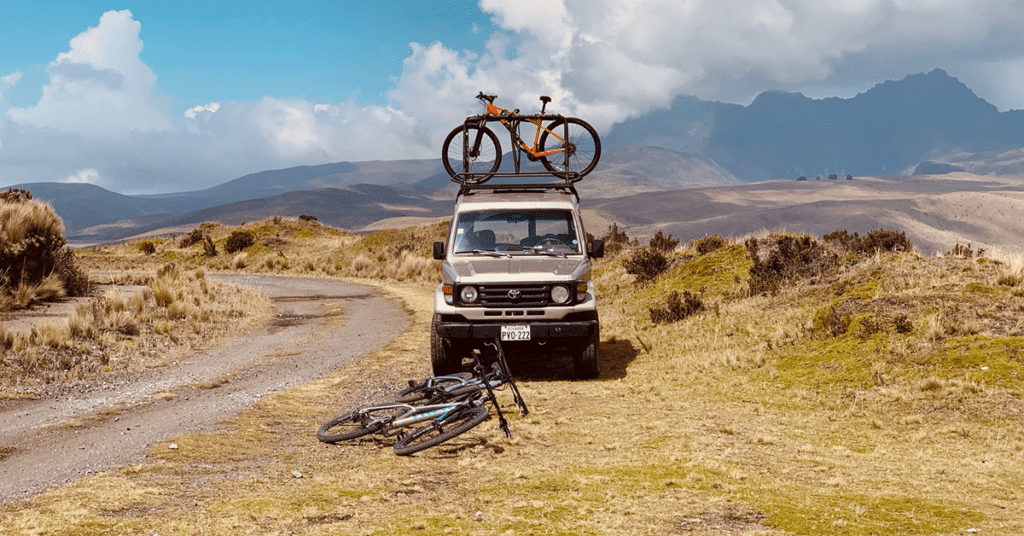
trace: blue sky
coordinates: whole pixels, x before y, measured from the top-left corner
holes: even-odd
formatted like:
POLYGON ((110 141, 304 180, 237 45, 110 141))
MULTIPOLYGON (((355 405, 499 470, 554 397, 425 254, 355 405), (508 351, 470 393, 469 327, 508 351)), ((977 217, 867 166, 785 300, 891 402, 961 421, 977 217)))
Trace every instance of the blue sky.
POLYGON ((20 84, 8 97, 8 105, 23 106, 37 103, 47 78, 45 68, 59 53, 67 50, 69 40, 89 27, 95 27, 103 12, 128 8, 142 27, 142 60, 157 74, 160 89, 175 98, 175 111, 181 113, 194 106, 220 100, 254 100, 264 96, 297 97, 317 102, 338 102, 354 95, 361 102, 384 104, 391 77, 401 75, 402 62, 410 53, 409 42, 429 43, 438 40, 457 50, 478 50, 494 30, 489 17, 479 10, 475 1, 426 2, 375 0, 353 1, 278 1, 238 2, 176 1, 115 3, 82 0, 74 2, 17 2, 3 7, 4 30, 0 34, 0 74, 22 69, 26 83, 30 77, 35 84, 20 84))
POLYGON ((466 116, 480 111, 473 97, 480 90, 501 95, 498 104, 532 110, 540 93, 554 97, 550 111, 583 117, 605 134, 618 122, 666 107, 680 94, 745 105, 764 90, 800 91, 813 98, 850 97, 884 81, 942 68, 1001 110, 1024 109, 1024 4, 1019 0, 597 0, 489 0, 434 2, 377 1, 283 2, 271 1, 221 2, 121 0, 118 4, 88 0, 76 2, 8 2, 0 7, 0 186, 36 182, 87 182, 122 193, 152 193, 200 189, 258 171, 331 162, 419 158, 436 160, 443 137, 466 116))

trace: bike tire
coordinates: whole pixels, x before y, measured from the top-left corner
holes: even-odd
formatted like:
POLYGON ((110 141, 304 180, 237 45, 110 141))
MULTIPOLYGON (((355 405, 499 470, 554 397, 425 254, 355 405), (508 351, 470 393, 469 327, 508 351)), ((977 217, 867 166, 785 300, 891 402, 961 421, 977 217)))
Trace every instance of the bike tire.
POLYGON ((485 407, 470 407, 453 412, 440 421, 417 429, 399 439, 392 448, 396 454, 406 456, 440 444, 466 432, 478 425, 488 418, 489 410, 485 407))
POLYGON ((578 118, 569 117, 564 119, 557 119, 545 127, 538 142, 538 152, 544 152, 562 149, 568 144, 568 168, 565 162, 565 153, 558 153, 540 157, 542 164, 548 171, 557 172, 576 171, 580 177, 587 175, 596 167, 601 155, 601 142, 596 130, 588 123, 578 118), (561 137, 565 132, 564 123, 568 123, 568 133, 567 144, 549 134, 554 133, 561 137))
POLYGON ((332 443, 354 439, 367 435, 375 431, 365 427, 360 420, 357 412, 352 412, 336 417, 328 421, 319 428, 317 432, 317 436, 320 441, 326 443, 332 443))
POLYGON ((469 173, 473 175, 456 181, 465 184, 481 184, 493 177, 500 167, 502 155, 500 142, 494 132, 485 126, 481 128, 474 125, 465 125, 454 128, 445 139, 442 146, 442 162, 445 170, 454 179, 458 173, 469 173), (470 158, 466 167, 463 166, 464 151, 463 136, 463 130, 467 130, 466 139, 471 143, 475 143, 477 132, 481 130, 484 135, 481 139, 479 155, 470 158))
MULTIPOLYGON (((396 395, 395 400, 402 403, 412 403, 427 399, 441 390, 465 383, 473 378, 471 373, 463 372, 446 376, 454 376, 451 378, 441 378, 435 377, 420 382, 416 386, 407 388, 402 390, 396 395), (429 382, 433 384, 428 387, 429 382)), ((454 397, 458 395, 450 393, 444 398, 454 397)))

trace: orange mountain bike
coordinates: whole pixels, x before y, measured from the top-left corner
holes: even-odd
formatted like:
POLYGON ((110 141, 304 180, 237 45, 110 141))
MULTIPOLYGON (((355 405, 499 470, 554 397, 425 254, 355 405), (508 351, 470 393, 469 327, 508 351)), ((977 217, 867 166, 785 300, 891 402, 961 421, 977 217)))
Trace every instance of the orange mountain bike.
MULTIPOLYGON (((480 184, 493 177, 501 165, 502 154, 501 145, 495 133, 486 126, 490 122, 499 122, 508 130, 515 150, 524 152, 530 161, 539 161, 550 173, 573 183, 592 171, 600 158, 601 146, 598 134, 590 124, 578 118, 545 113, 546 104, 552 101, 549 96, 541 96, 542 108, 538 115, 520 115, 518 109, 508 110, 492 104, 498 95, 486 95, 481 92, 475 97, 485 103, 487 109, 483 115, 469 117, 461 126, 455 128, 446 138, 442 147, 442 159, 445 170, 458 182, 466 184, 480 184), (519 134, 523 122, 534 126, 532 144, 527 143, 519 134)), ((519 155, 514 151, 515 173, 519 173, 519 155)))

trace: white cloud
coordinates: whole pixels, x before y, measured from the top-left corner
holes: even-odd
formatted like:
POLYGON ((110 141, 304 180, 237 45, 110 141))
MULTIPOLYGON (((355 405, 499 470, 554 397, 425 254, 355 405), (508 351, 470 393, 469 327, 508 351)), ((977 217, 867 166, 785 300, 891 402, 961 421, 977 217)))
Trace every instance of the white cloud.
POLYGON ((9 109, 7 115, 17 122, 90 136, 125 137, 135 131, 158 131, 171 129, 173 125, 169 112, 172 101, 159 93, 154 72, 139 58, 143 45, 139 37, 141 24, 133 19, 130 10, 105 12, 97 25, 71 39, 69 51, 61 53, 48 67, 50 82, 43 89, 42 98, 34 107, 9 109))
POLYGON ((79 183, 96 184, 100 179, 100 175, 96 169, 88 168, 79 170, 75 173, 66 177, 62 182, 67 183, 79 183))
POLYGON ((191 119, 195 119, 197 115, 203 112, 207 112, 216 113, 220 108, 220 103, 214 102, 209 104, 203 105, 199 105, 185 111, 183 115, 187 118, 191 119))
POLYGON ((1 84, 7 87, 10 87, 17 84, 20 80, 23 74, 19 71, 15 71, 4 76, 0 78, 0 84, 1 84))
POLYGON ((1 103, 7 90, 18 83, 22 77, 22 73, 20 71, 16 71, 0 77, 0 101, 1 103))

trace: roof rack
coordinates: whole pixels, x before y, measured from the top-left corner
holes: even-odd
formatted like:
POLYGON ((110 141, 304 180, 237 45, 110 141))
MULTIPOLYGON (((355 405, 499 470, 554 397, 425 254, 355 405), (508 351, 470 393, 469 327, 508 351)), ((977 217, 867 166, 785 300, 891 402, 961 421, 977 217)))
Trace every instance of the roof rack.
MULTIPOLYGON (((573 183, 569 182, 553 182, 551 183, 496 183, 488 184, 484 183, 472 184, 465 183, 461 184, 458 194, 460 196, 471 194, 475 191, 524 192, 530 191, 561 190, 571 193, 579 202, 580 197, 573 183)), ((528 176, 546 176, 551 174, 537 173, 535 174, 526 174, 528 176)), ((518 174, 517 176, 523 176, 524 174, 518 174)), ((507 174, 511 176, 516 174, 507 174)))

